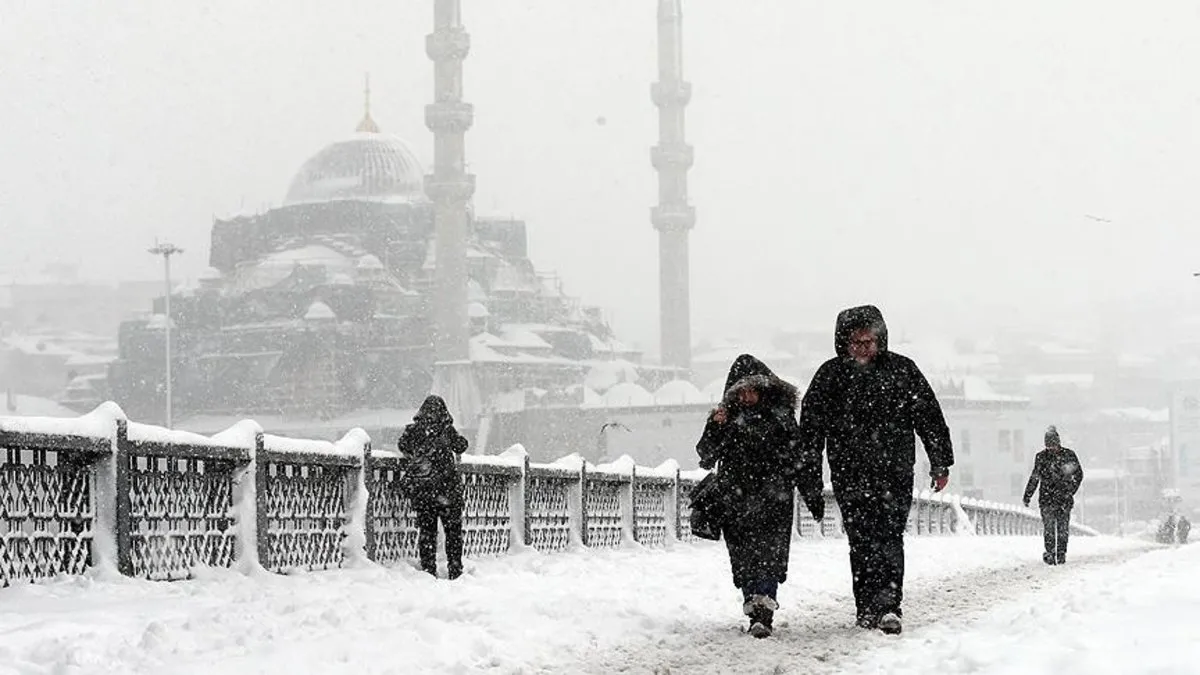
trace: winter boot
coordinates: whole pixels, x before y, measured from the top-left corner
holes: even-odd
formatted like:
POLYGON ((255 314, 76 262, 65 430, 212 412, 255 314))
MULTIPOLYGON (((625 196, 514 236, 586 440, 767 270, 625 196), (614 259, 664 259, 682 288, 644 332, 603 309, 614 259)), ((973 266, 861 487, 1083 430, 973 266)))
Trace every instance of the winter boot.
POLYGON ((753 595, 743 604, 743 611, 750 619, 749 633, 756 638, 766 638, 772 634, 773 614, 778 607, 777 602, 768 596, 762 595, 753 595))
POLYGON ((1057 560, 1053 554, 1049 552, 1043 553, 1043 562, 1048 565, 1053 565, 1057 564, 1057 560))
POLYGON ((902 630, 901 617, 894 612, 888 612, 881 617, 878 622, 878 629, 886 634, 893 635, 900 634, 902 630))
POLYGON ((877 629, 879 626, 880 617, 876 615, 866 614, 861 614, 857 616, 856 624, 857 626, 864 629, 871 630, 877 629))
POLYGON ((761 607, 755 607, 750 615, 750 623, 749 632, 753 637, 761 639, 768 637, 772 634, 773 628, 773 611, 769 609, 761 607))

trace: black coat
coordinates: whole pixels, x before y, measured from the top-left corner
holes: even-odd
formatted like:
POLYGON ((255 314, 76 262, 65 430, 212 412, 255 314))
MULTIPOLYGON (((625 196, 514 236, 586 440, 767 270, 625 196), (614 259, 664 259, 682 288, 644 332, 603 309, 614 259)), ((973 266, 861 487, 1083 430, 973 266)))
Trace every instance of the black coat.
POLYGON ((756 581, 786 581, 793 514, 793 491, 796 468, 799 462, 796 414, 797 394, 795 387, 779 378, 763 363, 749 354, 738 357, 730 371, 722 406, 726 411, 726 421, 720 424, 710 416, 697 447, 701 466, 710 469, 717 466, 717 478, 724 501, 726 519, 722 526, 729 552, 734 584, 740 589, 756 581), (745 407, 737 401, 741 391, 750 388, 757 390, 761 398, 756 405, 745 407))
POLYGON ((405 487, 407 495, 418 510, 439 505, 461 505, 463 501, 463 487, 457 459, 468 448, 468 441, 453 427, 453 420, 443 400, 437 396, 429 396, 423 403, 412 423, 406 426, 397 443, 398 450, 404 457, 405 487))
POLYGON ((824 363, 815 374, 801 404, 800 426, 804 457, 798 480, 801 485, 820 483, 823 452, 827 452, 834 491, 839 500, 857 495, 903 489, 911 493, 917 436, 921 437, 931 468, 945 470, 954 463, 951 436, 935 392, 913 360, 888 350, 886 325, 879 310, 868 305, 839 313, 835 334, 836 357, 824 363), (849 356, 850 333, 865 326, 875 328, 879 343, 879 353, 868 366, 860 366, 849 356))
POLYGON ((1075 452, 1067 448, 1045 449, 1036 454, 1034 466, 1024 493, 1024 501, 1028 502, 1040 485, 1038 501, 1040 507, 1060 506, 1073 507, 1075 494, 1083 481, 1083 471, 1079 460, 1075 452))

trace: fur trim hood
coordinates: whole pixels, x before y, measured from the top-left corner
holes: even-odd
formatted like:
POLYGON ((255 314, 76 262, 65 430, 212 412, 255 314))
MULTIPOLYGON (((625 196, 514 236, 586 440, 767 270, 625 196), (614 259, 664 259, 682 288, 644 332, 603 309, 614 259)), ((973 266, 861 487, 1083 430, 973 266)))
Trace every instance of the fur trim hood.
POLYGON ((794 410, 798 406, 799 393, 796 387, 775 375, 772 370, 755 357, 747 353, 739 356, 731 367, 726 383, 726 389, 721 403, 728 408, 738 408, 738 395, 743 390, 752 388, 758 390, 763 403, 771 407, 784 405, 794 410))

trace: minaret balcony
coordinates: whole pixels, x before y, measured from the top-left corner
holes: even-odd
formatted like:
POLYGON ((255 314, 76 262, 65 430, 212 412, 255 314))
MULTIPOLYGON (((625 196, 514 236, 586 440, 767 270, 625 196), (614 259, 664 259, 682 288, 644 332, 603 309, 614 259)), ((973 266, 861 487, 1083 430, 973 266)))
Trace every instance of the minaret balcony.
POLYGON ((690 169, 694 162, 694 151, 691 145, 680 143, 678 144, 661 144, 651 148, 651 159, 652 165, 656 170, 673 169, 690 169))
POLYGON ((449 203, 466 202, 470 200, 474 194, 476 185, 475 176, 471 174, 463 174, 447 176, 435 174, 425 175, 424 188, 427 198, 436 203, 449 203))
POLYGON ((473 125, 473 107, 470 103, 458 102, 441 102, 425 105, 425 121, 427 128, 436 133, 442 132, 449 133, 464 133, 473 125))
POLYGON ((692 93, 692 84, 685 81, 669 81, 667 82, 656 82, 651 85, 651 95, 654 105, 658 107, 681 106, 686 106, 690 101, 692 93))
POLYGON ((470 35, 461 27, 450 29, 441 29, 426 36, 426 52, 428 57, 435 62, 443 61, 462 60, 466 58, 470 49, 470 35))
POLYGON ((684 204, 665 204, 651 208, 651 221, 655 228, 662 232, 686 232, 694 227, 696 220, 695 207, 684 204))

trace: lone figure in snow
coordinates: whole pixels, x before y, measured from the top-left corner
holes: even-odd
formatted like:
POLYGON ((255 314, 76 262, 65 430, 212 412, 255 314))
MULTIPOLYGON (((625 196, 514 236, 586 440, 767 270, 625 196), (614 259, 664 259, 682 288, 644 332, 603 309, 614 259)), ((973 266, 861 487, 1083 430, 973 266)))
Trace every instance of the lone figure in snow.
POLYGON ((931 488, 938 492, 945 488, 954 459, 950 433, 934 391, 913 360, 889 350, 887 326, 879 309, 869 305, 848 309, 838 314, 835 331, 835 356, 817 370, 802 402, 800 422, 804 459, 798 485, 819 485, 823 455, 827 450, 833 489, 848 539, 858 626, 891 634, 900 634, 905 560, 903 539, 913 499, 916 436, 922 440, 931 468, 931 488))
POLYGON ((1044 548, 1043 561, 1050 566, 1064 564, 1068 545, 1070 514, 1074 504, 1074 497, 1083 480, 1083 472, 1079 459, 1073 450, 1062 447, 1058 430, 1052 424, 1044 434, 1045 449, 1037 453, 1033 469, 1024 493, 1023 502, 1027 508, 1034 493, 1041 486, 1038 499, 1044 530, 1044 548))
POLYGON ((463 487, 457 459, 468 448, 468 441, 453 427, 453 419, 441 396, 431 395, 425 399, 411 423, 407 425, 398 440, 397 446, 405 461, 401 485, 417 513, 418 549, 421 569, 436 577, 437 526, 440 519, 445 535, 448 578, 455 579, 462 574, 463 531, 462 514, 464 503, 463 487))

